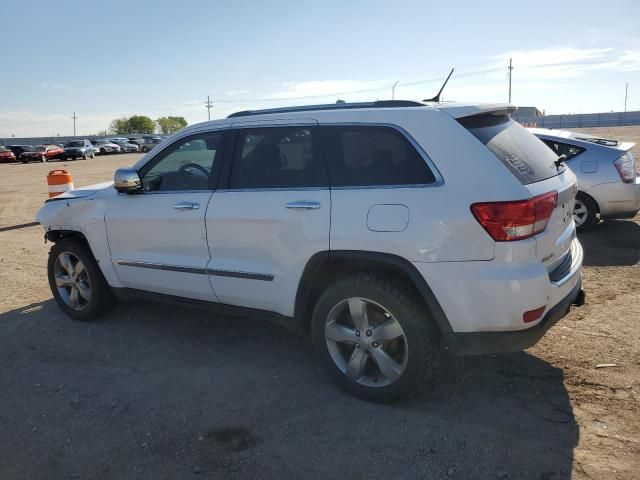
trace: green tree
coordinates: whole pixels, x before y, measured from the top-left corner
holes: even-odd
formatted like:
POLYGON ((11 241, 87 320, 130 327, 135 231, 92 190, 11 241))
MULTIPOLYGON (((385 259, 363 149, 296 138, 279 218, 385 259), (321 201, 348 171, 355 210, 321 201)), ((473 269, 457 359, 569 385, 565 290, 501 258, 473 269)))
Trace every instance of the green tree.
POLYGON ((149 134, 154 133, 155 129, 155 124, 152 119, 146 116, 140 115, 134 115, 127 120, 129 131, 129 133, 138 134, 149 134))
POLYGON ((110 131, 114 134, 121 135, 125 135, 130 133, 129 129, 128 120, 127 118, 119 118, 113 120, 110 124, 110 131))
POLYGON ((161 134, 171 134, 176 132, 187 126, 188 124, 184 117, 170 116, 166 117, 157 118, 156 122, 159 128, 161 134))

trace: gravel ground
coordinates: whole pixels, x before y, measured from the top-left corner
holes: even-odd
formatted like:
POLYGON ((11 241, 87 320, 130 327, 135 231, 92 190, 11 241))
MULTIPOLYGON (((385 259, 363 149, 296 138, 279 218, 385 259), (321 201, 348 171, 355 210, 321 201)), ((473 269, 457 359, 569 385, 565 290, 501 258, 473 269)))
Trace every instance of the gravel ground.
MULTIPOLYGON (((333 385, 311 353, 310 342, 272 324, 244 318, 218 317, 201 310, 150 303, 120 303, 106 318, 94 323, 76 323, 63 315, 51 299, 45 268, 48 249, 39 226, 28 226, 46 195, 45 174, 63 164, 0 164, 0 286, 0 479, 309 478, 313 479, 436 478, 469 479, 632 479, 640 476, 640 331, 640 220, 603 222, 581 238, 586 251, 584 283, 589 303, 573 311, 527 353, 449 359, 436 380, 411 399, 391 405, 370 404, 348 396, 333 385), (595 368, 601 363, 615 363, 615 368, 595 368)), ((116 167, 134 163, 136 154, 64 163, 80 186, 109 179, 116 167)), ((608 133, 626 139, 638 138, 638 129, 608 133)))

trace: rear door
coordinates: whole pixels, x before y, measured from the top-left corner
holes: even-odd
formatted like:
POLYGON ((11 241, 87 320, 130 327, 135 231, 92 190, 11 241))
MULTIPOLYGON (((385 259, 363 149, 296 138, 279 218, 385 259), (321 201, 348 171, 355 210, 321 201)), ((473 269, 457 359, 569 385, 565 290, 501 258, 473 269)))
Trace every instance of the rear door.
POLYGON ((228 172, 222 173, 226 188, 218 189, 213 195, 206 214, 206 228, 211 257, 207 269, 212 286, 222 303, 272 311, 285 315, 292 315, 298 283, 309 258, 319 251, 329 251, 331 199, 316 123, 312 122, 276 126, 270 121, 235 125, 234 150, 228 172))
POLYGON ((576 234, 572 214, 577 189, 575 175, 564 165, 556 166, 557 155, 540 140, 507 115, 497 115, 483 114, 458 119, 458 121, 483 143, 505 165, 530 193, 532 197, 556 191, 558 196, 556 206, 544 231, 535 236, 537 257, 544 264, 549 272, 559 265, 570 250, 572 241, 576 234))

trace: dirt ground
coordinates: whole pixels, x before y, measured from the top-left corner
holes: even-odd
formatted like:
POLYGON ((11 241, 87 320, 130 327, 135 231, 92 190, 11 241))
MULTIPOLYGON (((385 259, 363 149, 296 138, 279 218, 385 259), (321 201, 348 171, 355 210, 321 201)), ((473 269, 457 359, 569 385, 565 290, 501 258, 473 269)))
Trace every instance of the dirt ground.
MULTIPOLYGON (((310 342, 272 324, 253 319, 217 317, 206 311, 149 303, 120 303, 106 318, 94 323, 74 322, 63 315, 53 302, 46 278, 47 249, 40 226, 29 226, 46 196, 45 174, 63 164, 0 164, 0 465, 0 479, 86 479, 264 478, 371 479, 375 478, 530 479, 639 479, 640 471, 640 221, 607 221, 580 237, 586 251, 584 276, 587 304, 571 312, 530 351, 515 354, 448 359, 439 377, 412 399, 389 405, 375 405, 352 398, 333 385, 311 353, 310 342)), ((126 155, 63 163, 78 187, 110 179, 116 167, 132 164, 139 156, 126 155)), ((594 132, 640 143, 640 127, 594 132)))

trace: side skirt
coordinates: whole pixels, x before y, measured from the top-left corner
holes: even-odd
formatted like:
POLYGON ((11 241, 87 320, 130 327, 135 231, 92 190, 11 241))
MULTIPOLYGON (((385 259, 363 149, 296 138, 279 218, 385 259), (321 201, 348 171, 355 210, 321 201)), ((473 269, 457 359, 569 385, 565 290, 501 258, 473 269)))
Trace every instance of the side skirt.
POLYGON ((262 310, 194 299, 128 288, 112 288, 113 293, 119 300, 128 301, 143 300, 178 305, 206 310, 219 315, 225 315, 248 318, 253 318, 257 320, 268 321, 282 326, 297 333, 307 333, 296 327, 293 317, 286 316, 273 312, 262 310))

